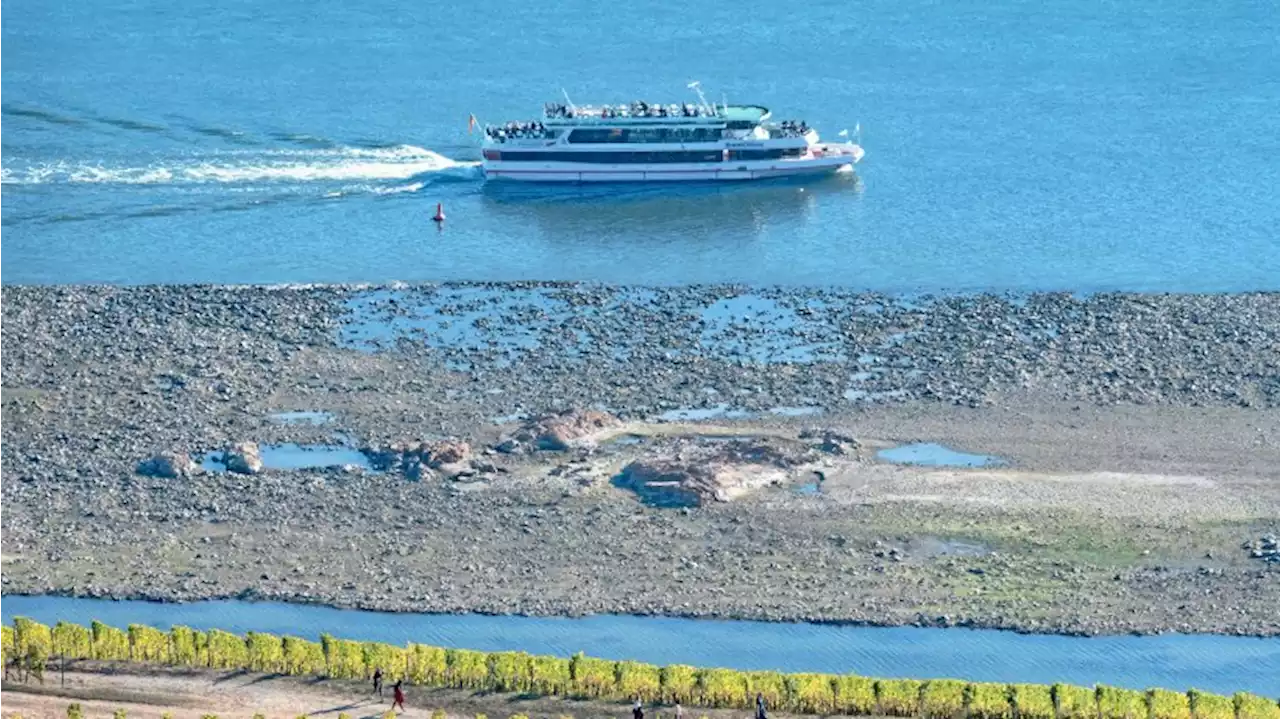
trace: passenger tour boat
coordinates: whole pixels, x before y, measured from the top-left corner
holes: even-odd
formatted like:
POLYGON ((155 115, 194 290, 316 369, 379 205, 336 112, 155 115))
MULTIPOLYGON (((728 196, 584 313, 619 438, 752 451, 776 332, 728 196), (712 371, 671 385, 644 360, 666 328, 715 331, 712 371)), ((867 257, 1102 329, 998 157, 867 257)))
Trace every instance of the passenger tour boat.
MULTIPOLYGON (((699 102, 664 105, 637 102, 620 106, 578 106, 571 103, 547 103, 541 120, 484 127, 482 168, 486 179, 547 182, 683 181, 744 180, 849 171, 865 154, 855 142, 821 143, 816 131, 799 121, 770 122, 770 110, 757 105, 711 105, 698 89, 699 102)), ((472 115, 471 128, 478 124, 472 115)))

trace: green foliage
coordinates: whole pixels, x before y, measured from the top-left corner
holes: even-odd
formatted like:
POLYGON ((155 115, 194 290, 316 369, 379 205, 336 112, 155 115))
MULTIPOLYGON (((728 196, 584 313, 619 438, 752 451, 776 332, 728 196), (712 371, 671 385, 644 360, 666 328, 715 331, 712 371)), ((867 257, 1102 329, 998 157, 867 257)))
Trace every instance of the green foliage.
POLYGON ((1256 695, 1240 692, 1233 696, 1237 719, 1280 719, 1280 705, 1269 699, 1256 695))
POLYGON ((161 715, 161 719, 173 719, 173 714, 170 712, 163 712, 161 715))
POLYGON ((479 713, 475 715, 474 719, 488 719, 487 715, 482 713, 479 713))
POLYGON ((437 709, 431 712, 431 719, 446 719, 446 714, 443 710, 437 709))
POLYGON ((486 653, 461 649, 447 649, 446 654, 446 661, 448 681, 449 685, 456 688, 471 689, 484 689, 488 679, 488 667, 486 653))
POLYGON ((127 630, 131 660, 142 662, 159 662, 168 661, 169 656, 169 640, 167 634, 149 626, 137 624, 129 624, 127 630))
MULTIPOLYGON (((253 715, 252 719, 266 719, 265 714, 258 712, 253 715)), ((340 713, 338 719, 343 719, 344 716, 347 719, 351 717, 344 712, 340 713)))
POLYGON ((712 668, 697 670, 698 688, 705 704, 717 708, 737 707, 742 708, 749 706, 748 697, 749 686, 747 676, 740 672, 729 669, 712 668))
POLYGON ((129 643, 127 635, 124 631, 93 620, 91 626, 93 657, 100 660, 129 660, 129 643))
POLYGON ((365 653, 362 643, 353 641, 336 639, 328 635, 322 635, 322 650, 325 654, 328 675, 335 678, 356 679, 362 679, 368 676, 365 664, 365 653))
POLYGON ((621 661, 615 663, 615 684, 614 691, 623 698, 630 699, 638 698, 645 703, 657 701, 661 696, 660 668, 655 665, 631 661, 621 661))
POLYGON ((529 719, 528 715, 522 714, 514 714, 509 717, 509 719, 529 719))
POLYGON ((170 659, 173 663, 190 666, 197 665, 202 663, 196 636, 197 632, 186 626, 173 626, 169 633, 170 659))
POLYGON ((290 636, 285 636, 282 640, 282 647, 284 666, 283 670, 286 674, 297 676, 319 675, 326 672, 326 665, 325 658, 321 644, 290 636))
POLYGON ((248 632, 245 637, 246 650, 248 659, 248 668, 255 671, 275 673, 284 672, 286 667, 283 645, 281 638, 269 633, 248 632))
POLYGON ((835 710, 835 701, 834 676, 814 673, 784 674, 784 683, 786 690, 786 696, 782 707, 790 711, 808 714, 832 714, 835 710))
POLYGON ((966 682, 950 679, 935 679, 925 683, 920 695, 923 715, 926 719, 951 719, 959 717, 963 714, 965 706, 966 682))
POLYGON ((59 656, 77 659, 83 659, 92 658, 92 635, 90 629, 81 625, 60 621, 52 629, 51 637, 53 653, 59 656))
POLYGON ((113 719, 127 719, 127 714, 126 709, 120 708, 113 711, 113 719))
POLYGON ((1196 689, 1192 689, 1187 692, 1192 715, 1196 719, 1235 719, 1235 708, 1232 699, 1222 695, 1207 693, 1196 689))
POLYGON ((769 671, 746 672, 747 688, 750 701, 754 702, 754 696, 758 693, 762 695, 768 708, 781 708, 786 695, 786 686, 780 673, 769 671))
POLYGON ((1096 689, 1096 696, 1101 719, 1147 719, 1146 699, 1143 692, 1104 685, 1098 685, 1096 689))
POLYGON ((569 694, 571 686, 570 660, 551 656, 533 656, 530 660, 530 690, 539 694, 562 696, 569 694))
POLYGON ((4 664, 13 654, 15 650, 15 633, 12 627, 4 625, 0 627, 0 664, 4 664))
POLYGON ((1095 691, 1082 687, 1057 683, 1050 688, 1056 705, 1059 719, 1097 719, 1097 707, 1095 691))
POLYGON ((234 634, 211 628, 207 634, 208 646, 209 666, 214 668, 231 669, 242 669, 248 665, 248 652, 246 644, 243 638, 234 634))
POLYGON ((404 648, 383 643, 371 642, 364 642, 361 647, 363 661, 365 669, 364 678, 371 677, 375 669, 381 668, 385 674, 391 677, 403 677, 406 671, 407 653, 404 648))
POLYGON ((1191 719, 1190 706, 1187 694, 1154 688, 1147 690, 1146 698, 1150 719, 1191 719))
POLYGON ((614 687, 615 677, 613 662, 584 656, 580 651, 570 659, 571 689, 575 696, 590 698, 595 698, 611 694, 614 687))
POLYGON ((880 713, 889 716, 912 717, 918 714, 920 691, 923 683, 917 680, 901 679, 882 679, 875 682, 877 698, 880 713))
POLYGON ((662 700, 667 703, 679 702, 688 703, 692 701, 697 691, 697 670, 690 665, 666 665, 660 669, 660 681, 662 700))
POLYGON ((53 650, 52 633, 48 626, 25 617, 14 617, 14 643, 17 656, 22 657, 27 669, 38 672, 43 670, 53 650))
POLYGON ((83 711, 81 706, 78 702, 74 702, 69 704, 66 711, 66 715, 67 719, 83 719, 83 711))
POLYGON ((501 692, 528 691, 530 676, 529 655, 524 652, 492 652, 487 657, 488 675, 491 688, 501 692))
MULTIPOLYGON (((969 719, 1012 719, 1015 691, 1013 686, 994 683, 969 683, 967 687, 967 708, 969 719)), ((1050 714, 1046 717, 1039 717, 1035 719, 1052 719, 1052 703, 1046 687, 1043 698, 1048 704, 1050 714)))
POLYGON ((833 678, 833 685, 835 705, 835 712, 842 715, 870 716, 876 712, 877 708, 875 689, 875 681, 869 678, 855 675, 841 675, 833 678))
POLYGON ((1055 719, 1056 714, 1053 690, 1050 686, 1032 684, 1012 684, 1014 705, 1019 719, 1055 719))
POLYGON ((218 716, 214 714, 206 714, 202 715, 201 719, 218 719, 218 716))
POLYGON ((409 680, 417 684, 428 685, 442 685, 447 683, 447 673, 446 650, 440 647, 418 644, 409 644, 407 654, 409 680))

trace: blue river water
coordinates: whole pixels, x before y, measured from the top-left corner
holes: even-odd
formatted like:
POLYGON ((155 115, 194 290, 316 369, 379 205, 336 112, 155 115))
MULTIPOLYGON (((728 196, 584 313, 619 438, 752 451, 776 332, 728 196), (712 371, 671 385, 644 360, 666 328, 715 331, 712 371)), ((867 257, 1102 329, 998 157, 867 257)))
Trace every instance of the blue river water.
POLYGON ((497 2, 488 4, 245 0, 10 0, 3 22, 3 282, 232 282, 555 279, 664 284, 715 282, 850 286, 884 291, 1063 290, 1231 291, 1280 289, 1280 52, 1280 16, 1271 0, 1229 2, 1059 0, 944 3, 928 0, 697 3, 497 2), (490 122, 529 118, 564 88, 576 103, 693 99, 685 84, 697 79, 713 99, 766 104, 781 118, 805 119, 830 138, 860 122, 868 155, 855 177, 754 187, 501 189, 480 182, 468 113, 490 122), (439 230, 427 219, 442 201, 450 220, 439 230))
POLYGON ((42 597, 6 596, 2 604, 4 622, 25 615, 44 622, 98 620, 118 626, 133 622, 165 627, 175 624, 240 632, 254 630, 316 639, 322 631, 346 638, 397 643, 416 642, 489 651, 512 650, 568 656, 578 651, 604 658, 751 669, 853 673, 885 677, 951 677, 976 681, 1096 684, 1103 683, 1140 689, 1154 686, 1181 689, 1193 687, 1218 692, 1250 691, 1270 698, 1280 694, 1280 641, 1273 639, 1190 635, 1083 637, 1028 635, 993 630, 893 628, 601 615, 582 618, 543 618, 512 616, 403 614, 334 609, 322 606, 218 601, 178 604, 42 597))

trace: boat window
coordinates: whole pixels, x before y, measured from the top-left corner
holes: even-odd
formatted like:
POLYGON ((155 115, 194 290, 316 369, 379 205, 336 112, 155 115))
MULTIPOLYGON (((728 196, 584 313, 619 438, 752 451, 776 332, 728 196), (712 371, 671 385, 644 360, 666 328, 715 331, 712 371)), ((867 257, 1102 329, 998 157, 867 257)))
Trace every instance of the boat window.
POLYGON ((582 128, 572 130, 568 138, 570 143, 579 144, 605 144, 680 143, 717 141, 722 138, 720 128, 694 127, 679 127, 677 128, 614 128, 610 129, 582 128))
POLYGON ((561 152, 536 152, 502 151, 500 160, 512 162, 570 162, 600 164, 640 164, 721 162, 724 154, 719 150, 701 150, 693 151, 647 152, 643 151, 561 152))
POLYGON ((798 157, 802 155, 803 150, 799 148, 791 149, 742 150, 731 150, 729 153, 729 160, 756 160, 779 159, 786 157, 798 157))

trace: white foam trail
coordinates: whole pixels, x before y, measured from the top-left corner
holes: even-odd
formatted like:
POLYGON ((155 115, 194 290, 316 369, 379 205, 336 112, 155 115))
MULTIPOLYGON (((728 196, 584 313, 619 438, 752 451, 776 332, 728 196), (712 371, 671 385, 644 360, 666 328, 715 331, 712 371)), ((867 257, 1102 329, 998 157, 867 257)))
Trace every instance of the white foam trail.
POLYGON ((346 148, 306 151, 279 151, 229 154, 187 163, 162 164, 143 167, 119 167, 61 162, 18 169, 4 168, 0 181, 7 184, 89 183, 111 184, 220 183, 292 182, 408 179, 420 174, 450 169, 475 167, 479 163, 456 161, 427 149, 410 145, 376 149, 346 148))

